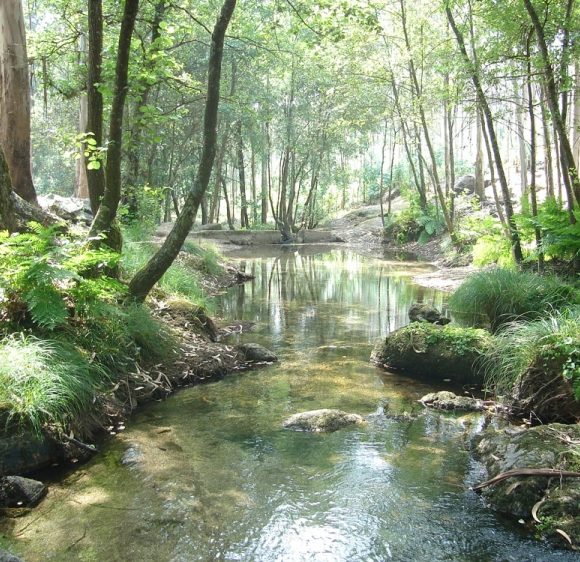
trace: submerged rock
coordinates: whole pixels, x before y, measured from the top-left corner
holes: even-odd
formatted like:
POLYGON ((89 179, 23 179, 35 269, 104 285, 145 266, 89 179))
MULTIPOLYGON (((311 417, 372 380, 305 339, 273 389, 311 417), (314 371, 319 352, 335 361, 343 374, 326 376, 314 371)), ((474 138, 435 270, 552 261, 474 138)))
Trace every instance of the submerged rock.
POLYGON ((0 562, 23 562, 23 560, 7 551, 0 549, 0 562))
POLYGON ((121 464, 125 466, 132 467, 138 466, 143 463, 144 457, 143 452, 139 445, 130 445, 125 451, 121 459, 121 464))
POLYGON ((327 409, 319 409, 295 414, 283 422, 283 427, 289 429, 298 431, 317 432, 330 432, 338 430, 350 425, 365 423, 364 418, 358 414, 348 413, 339 410, 327 409))
POLYGON ((425 322, 440 325, 445 325, 450 323, 450 319, 442 316, 440 312, 435 308, 425 304, 419 303, 414 303, 409 310, 409 319, 413 322, 425 322))
MULTIPOLYGON (((500 430, 488 429, 474 440, 476 454, 485 465, 491 478, 509 470, 527 468, 548 468, 572 471, 578 471, 578 444, 580 440, 580 425, 551 424, 524 429, 515 429, 511 428, 500 430)), ((532 512, 536 505, 536 515, 540 521, 540 531, 556 535, 556 529, 561 529, 570 536, 576 544, 580 539, 580 478, 566 478, 539 476, 527 477, 512 477, 482 490, 482 494, 494 509, 503 513, 528 520, 532 520, 532 512)))
POLYGON ((47 487, 41 482, 31 479, 18 476, 7 476, 0 479, 0 507, 6 507, 10 508, 17 507, 33 507, 37 505, 45 495, 47 491, 47 487))
POLYGON ((465 396, 458 396, 451 392, 444 391, 434 393, 430 393, 422 397, 420 401, 424 406, 436 409, 444 410, 476 412, 484 410, 484 403, 482 400, 465 396))
POLYGON ((278 361, 278 357, 271 351, 263 346, 255 343, 248 343, 246 344, 242 344, 238 346, 239 351, 243 354, 245 360, 255 362, 274 362, 278 361))
POLYGON ((423 377, 432 380, 452 379, 457 382, 476 383, 483 383, 483 378, 479 372, 477 361, 492 344, 491 335, 484 330, 451 326, 439 326, 427 323, 413 323, 388 335, 384 341, 377 344, 371 356, 371 361, 380 366, 394 370, 402 371, 412 376, 423 377))

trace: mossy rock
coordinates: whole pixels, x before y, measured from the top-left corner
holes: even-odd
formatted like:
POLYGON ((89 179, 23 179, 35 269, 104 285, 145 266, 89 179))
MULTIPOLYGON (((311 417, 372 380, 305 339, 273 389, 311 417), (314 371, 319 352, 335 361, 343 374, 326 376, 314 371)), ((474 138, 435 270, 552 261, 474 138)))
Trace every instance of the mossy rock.
MULTIPOLYGON (((526 468, 551 468, 576 472, 580 470, 580 425, 551 424, 525 429, 510 428, 501 430, 489 429, 475 439, 475 452, 486 467, 490 478, 508 470, 526 468)), ((555 535, 556 529, 561 529, 568 534, 577 546, 580 542, 580 478, 536 477, 512 477, 483 490, 482 494, 492 508, 502 513, 532 521, 532 510, 537 503, 543 500, 537 509, 537 515, 541 522, 537 527, 540 534, 555 535)))
POLYGON ((168 314, 180 325, 184 328, 193 330, 197 333, 207 336, 212 341, 217 341, 219 334, 219 330, 214 322, 208 315, 204 308, 185 299, 175 298, 171 298, 166 302, 168 314))
POLYGON ((492 346, 492 336, 484 330, 447 325, 441 326, 425 323, 413 323, 388 335, 384 341, 376 345, 371 357, 371 361, 388 369, 402 371, 409 375, 437 381, 444 379, 451 379, 455 382, 472 383, 482 383, 483 379, 478 368, 478 359, 492 346))

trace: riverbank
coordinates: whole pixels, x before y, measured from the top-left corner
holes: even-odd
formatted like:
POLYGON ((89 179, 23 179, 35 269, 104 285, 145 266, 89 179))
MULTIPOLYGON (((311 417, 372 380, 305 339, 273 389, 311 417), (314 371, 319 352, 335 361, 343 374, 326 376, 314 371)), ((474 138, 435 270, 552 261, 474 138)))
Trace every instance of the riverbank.
MULTIPOLYGON (((126 420, 141 404, 166 397, 178 388, 220 378, 226 375, 273 362, 277 359, 266 349, 227 344, 227 336, 244 330, 248 326, 242 323, 220 326, 210 317, 203 306, 196 305, 187 299, 157 289, 142 312, 130 310, 129 321, 135 323, 136 344, 142 347, 133 358, 127 349, 121 372, 106 385, 95 387, 88 408, 62 418, 71 420, 69 427, 46 424, 34 431, 25 424, 11 423, 6 425, 0 440, 0 476, 25 474, 56 464, 87 459, 96 449, 92 443, 99 442, 105 434, 114 435, 123 429, 126 420), (159 352, 155 351, 154 346, 159 346, 159 352)), ((186 252, 178 259, 192 268, 191 273, 209 298, 234 285, 248 281, 251 277, 226 261, 222 261, 210 271, 197 268, 199 259, 186 252)), ((115 348, 111 347, 110 354, 119 355, 115 348)), ((125 313, 111 309, 115 315, 125 313)), ((121 345, 111 341, 110 346, 121 345)), ((17 345, 27 345, 23 341, 17 345)))

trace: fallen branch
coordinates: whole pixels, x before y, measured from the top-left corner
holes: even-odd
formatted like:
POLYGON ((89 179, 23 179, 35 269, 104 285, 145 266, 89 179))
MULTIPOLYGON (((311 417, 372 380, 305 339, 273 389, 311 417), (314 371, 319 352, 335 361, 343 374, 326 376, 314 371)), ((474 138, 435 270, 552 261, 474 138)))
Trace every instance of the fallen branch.
POLYGON ((580 478, 580 472, 566 471, 556 469, 540 468, 524 468, 520 469, 513 469, 499 474, 491 479, 471 488, 473 491, 478 492, 485 488, 492 486, 502 481, 512 477, 538 477, 553 477, 566 478, 564 477, 580 478))
POLYGON ((66 441, 75 445, 76 446, 93 454, 98 453, 98 449, 95 446, 84 443, 77 439, 63 434, 62 438, 66 441))

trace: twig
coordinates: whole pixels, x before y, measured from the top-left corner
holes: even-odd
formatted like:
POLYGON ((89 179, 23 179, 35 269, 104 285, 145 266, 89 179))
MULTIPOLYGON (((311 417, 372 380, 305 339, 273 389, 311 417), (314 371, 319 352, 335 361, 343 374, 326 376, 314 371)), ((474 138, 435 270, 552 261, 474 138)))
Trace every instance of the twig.
POLYGON ((61 436, 64 440, 69 442, 79 447, 80 448, 92 453, 98 453, 98 449, 95 446, 83 443, 75 438, 65 435, 61 436))
POLYGON ((548 477, 553 477, 566 478, 564 477, 580 478, 580 472, 566 471, 556 469, 540 468, 524 468, 520 469, 513 469, 499 474, 491 479, 471 488, 473 491, 477 492, 485 488, 496 484, 506 479, 513 477, 518 477, 522 476, 529 477, 539 476, 548 477))

